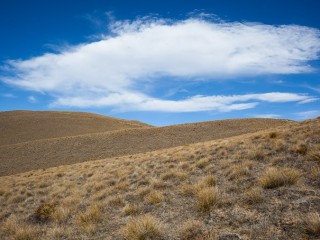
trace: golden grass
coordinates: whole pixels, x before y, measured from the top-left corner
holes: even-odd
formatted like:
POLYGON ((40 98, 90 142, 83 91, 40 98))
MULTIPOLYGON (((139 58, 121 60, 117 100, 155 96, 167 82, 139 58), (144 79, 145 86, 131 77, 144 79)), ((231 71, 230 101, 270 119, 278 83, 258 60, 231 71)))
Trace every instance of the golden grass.
POLYGON ((136 215, 141 211, 140 207, 136 204, 126 204, 123 209, 123 211, 126 216, 131 215, 136 215))
POLYGON ((31 240, 38 239, 40 235, 40 230, 38 226, 30 225, 28 225, 19 221, 16 216, 14 216, 10 218, 2 225, 2 230, 10 236, 15 240, 31 240))
POLYGON ((90 206, 85 212, 79 214, 76 218, 75 223, 82 229, 88 232, 90 232, 94 231, 95 227, 95 224, 97 224, 101 218, 102 216, 102 212, 101 207, 97 205, 92 205, 94 206, 90 206))
POLYGON ((296 183, 300 178, 301 174, 298 170, 290 168, 269 168, 259 179, 259 183, 262 187, 267 189, 270 188, 275 188, 288 185, 292 185, 296 183))
POLYGON ((181 240, 192 240, 199 236, 203 231, 203 228, 204 226, 202 222, 197 220, 191 219, 189 220, 188 220, 181 225, 178 230, 179 236, 181 240))
POLYGON ((309 153, 319 150, 320 144, 314 130, 320 128, 320 120, 308 122, 295 123, 289 128, 282 128, 215 141, 206 142, 123 157, 106 159, 24 173, 0 178, 1 183, 0 200, 0 239, 71 239, 75 238, 80 239, 192 239, 196 240, 221 239, 228 233, 235 233, 243 239, 318 239, 317 231, 311 230, 301 231, 302 226, 318 226, 309 222, 317 222, 317 216, 310 217, 308 213, 319 212, 318 206, 320 201, 319 179, 320 167, 317 161, 310 159, 309 153), (54 203, 54 211, 48 214, 48 220, 35 221, 34 215, 40 205, 54 203), (309 148, 305 155, 292 151, 291 146, 296 146, 303 143, 309 148), (270 131, 278 133, 275 139, 268 137, 270 131), (283 186, 270 192, 266 188, 283 186), (278 142, 285 144, 278 149, 278 142), (302 219, 295 216, 309 216, 302 219), (199 162, 205 166, 199 168, 199 162), (166 228, 161 223, 166 223, 166 228))
POLYGON ((162 223, 154 217, 150 215, 142 215, 144 216, 140 216, 130 219, 129 221, 126 225, 122 230, 122 236, 127 240, 143 240, 160 239, 164 238, 164 232, 162 223))
POLYGON ((320 167, 312 167, 310 176, 312 180, 319 180, 320 178, 320 167))
POLYGON ((320 236, 320 214, 318 213, 309 213, 305 218, 303 224, 304 228, 308 234, 318 236, 320 236))
POLYGON ((207 213, 208 211, 209 213, 211 209, 218 206, 221 202, 221 196, 220 192, 216 189, 211 187, 207 187, 199 191, 196 195, 197 203, 197 207, 199 211, 207 213))
POLYGON ((165 198, 164 196, 161 192, 157 191, 153 191, 155 190, 151 191, 145 198, 145 201, 150 204, 156 204, 161 203, 165 198))
POLYGON ((255 187, 254 188, 247 190, 244 194, 243 199, 246 203, 251 205, 254 204, 262 203, 264 200, 264 198, 263 193, 261 188, 255 187))

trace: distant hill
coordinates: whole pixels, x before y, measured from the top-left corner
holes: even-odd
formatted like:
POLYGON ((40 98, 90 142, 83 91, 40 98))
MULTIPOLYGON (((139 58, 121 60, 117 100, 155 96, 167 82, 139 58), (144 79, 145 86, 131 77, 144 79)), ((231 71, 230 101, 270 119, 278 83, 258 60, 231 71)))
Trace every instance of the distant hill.
POLYGON ((104 116, 96 114, 77 112, 38 111, 9 111, 7 112, 0 112, 0 130, 1 134, 0 139, 0 146, 3 145, 12 144, 42 139, 55 138, 93 133, 103 132, 124 129, 150 127, 150 125, 135 121, 131 121, 104 116))
MULTIPOLYGON (((32 131, 28 128, 31 128, 30 122, 38 122, 41 117, 31 117, 38 116, 35 112, 29 115, 30 123, 25 116, 20 125, 16 123, 19 127, 6 129, 6 136, 16 139, 15 132, 28 140, 28 132, 32 135, 29 139, 40 139, 40 140, 24 142, 8 145, 0 146, 0 175, 7 175, 31 170, 81 162, 91 160, 141 153, 178 146, 235 136, 286 125, 291 123, 290 121, 273 119, 236 119, 224 120, 177 125, 162 127, 148 127, 141 123, 132 123, 127 121, 81 113, 72 113, 70 119, 67 114, 53 113, 40 113, 39 116, 44 115, 47 120, 53 124, 43 123, 38 125, 43 127, 47 134, 42 133, 40 128, 33 127, 32 131), (99 124, 94 125, 102 128, 102 122, 107 122, 105 129, 111 129, 138 126, 139 128, 108 131, 72 136, 78 133, 82 133, 95 128, 90 129, 83 123, 99 121, 101 118, 99 124), (62 136, 50 139, 47 136, 53 136, 55 131, 57 131, 56 136, 62 136), (49 116, 58 116, 55 120, 49 120, 49 116), (77 124, 76 130, 70 130, 77 124), (58 128, 62 126, 65 132, 58 128), (50 129, 45 129, 45 125, 50 129), (85 130, 82 130, 82 125, 85 130)), ((9 123, 9 120, 2 120, 9 123)), ((14 116, 9 118, 14 119, 14 116)))

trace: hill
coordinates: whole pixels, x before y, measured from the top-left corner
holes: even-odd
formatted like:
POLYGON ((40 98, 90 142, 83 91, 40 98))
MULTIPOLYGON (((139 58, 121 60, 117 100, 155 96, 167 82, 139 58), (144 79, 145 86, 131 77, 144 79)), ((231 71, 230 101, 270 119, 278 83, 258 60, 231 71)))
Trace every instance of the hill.
POLYGON ((0 130, 1 134, 0 141, 0 146, 42 139, 55 138, 92 133, 96 133, 116 130, 134 128, 152 127, 151 126, 140 122, 113 118, 95 114, 76 112, 65 112, 43 111, 10 111, 6 112, 0 112, 0 130))
MULTIPOLYGON (((143 124, 141 128, 127 129, 97 133, 38 140, 0 146, 0 175, 6 175, 28 171, 35 169, 58 166, 64 164, 68 164, 111 157, 140 153, 200 142, 240 135, 281 126, 285 126, 291 122, 286 120, 268 119, 232 119, 226 120, 177 125, 165 127, 145 127, 143 124)), ((32 132, 33 138, 40 138, 35 130, 32 132)), ((121 123, 126 123, 126 121, 119 121, 121 123)), ((63 125, 63 120, 59 125, 63 125)), ((81 133, 81 129, 76 131, 81 133)), ((7 130, 8 133, 13 130, 7 130)), ((68 128, 72 128, 71 124, 68 128)))
POLYGON ((307 239, 314 240, 320 238, 320 118, 301 122, 294 122, 271 129, 243 135, 138 154, 31 171, 14 175, 0 177, 0 239, 166 239, 172 240, 185 239, 205 240, 212 239, 224 240, 229 239, 307 239))

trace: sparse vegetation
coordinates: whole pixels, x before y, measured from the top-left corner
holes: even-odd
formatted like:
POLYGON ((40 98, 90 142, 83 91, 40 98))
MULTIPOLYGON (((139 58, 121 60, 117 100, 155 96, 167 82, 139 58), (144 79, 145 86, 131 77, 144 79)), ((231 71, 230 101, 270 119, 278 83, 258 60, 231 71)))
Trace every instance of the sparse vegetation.
MULTIPOLYGON (((170 240, 187 239, 201 240, 234 238, 249 239, 307 239, 314 240, 319 238, 320 166, 317 158, 319 150, 320 119, 301 122, 288 122, 280 127, 244 135, 193 144, 189 143, 166 149, 49 168, 1 177, 0 202, 0 239, 116 239, 166 239, 170 240), (297 150, 302 145, 306 146, 307 150, 297 150)), ((34 151, 29 145, 25 145, 27 151, 34 151)), ((95 143, 88 140, 88 144, 95 143)))
POLYGON ((296 183, 299 179, 301 175, 301 174, 298 170, 290 168, 270 168, 265 172, 263 176, 260 177, 259 181, 260 185, 264 188, 275 188, 287 185, 292 185, 296 183))
POLYGON ((42 222, 50 220, 55 212, 56 208, 56 205, 52 203, 47 203, 45 204, 41 204, 37 209, 35 213, 35 215, 36 219, 40 222, 42 222))
POLYGON ((150 204, 156 204, 162 202, 164 199, 164 197, 162 193, 157 191, 152 191, 145 197, 145 201, 150 204))
POLYGON ((259 187, 254 187, 254 188, 247 190, 244 194, 244 201, 248 204, 253 205, 251 204, 256 204, 260 203, 264 201, 263 192, 262 194, 262 189, 258 188, 259 187))
POLYGON ((304 228, 308 234, 316 236, 320 236, 320 214, 318 213, 309 213, 305 218, 303 223, 304 227, 304 228))
POLYGON ((203 223, 197 220, 188 220, 180 226, 179 231, 178 229, 180 239, 185 240, 191 240, 197 238, 203 231, 203 223))
POLYGON ((136 204, 127 204, 123 209, 123 211, 125 215, 135 215, 139 213, 140 211, 140 209, 138 205, 136 204))
POLYGON ((220 194, 217 189, 209 187, 208 187, 199 191, 196 196, 197 198, 197 208, 202 212, 208 212, 213 208, 219 205, 220 201, 221 201, 220 196, 220 194))
POLYGON ((122 233, 123 237, 127 240, 139 240, 164 239, 164 232, 163 228, 162 223, 157 220, 157 219, 150 215, 145 215, 141 216, 130 219, 126 226, 122 229, 122 233))

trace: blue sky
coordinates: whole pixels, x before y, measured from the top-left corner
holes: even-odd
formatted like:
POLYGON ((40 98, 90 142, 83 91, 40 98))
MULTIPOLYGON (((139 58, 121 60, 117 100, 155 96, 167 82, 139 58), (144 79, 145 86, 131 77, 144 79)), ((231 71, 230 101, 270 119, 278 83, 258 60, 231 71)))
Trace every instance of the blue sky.
POLYGON ((88 111, 128 119, 134 119, 158 126, 181 123, 231 118, 266 117, 300 120, 320 116, 320 21, 317 10, 320 6, 320 2, 312 0, 269 1, 249 0, 148 1, 93 0, 89 1, 35 0, 1 0, 0 5, 0 111, 23 109, 36 110, 88 111))

